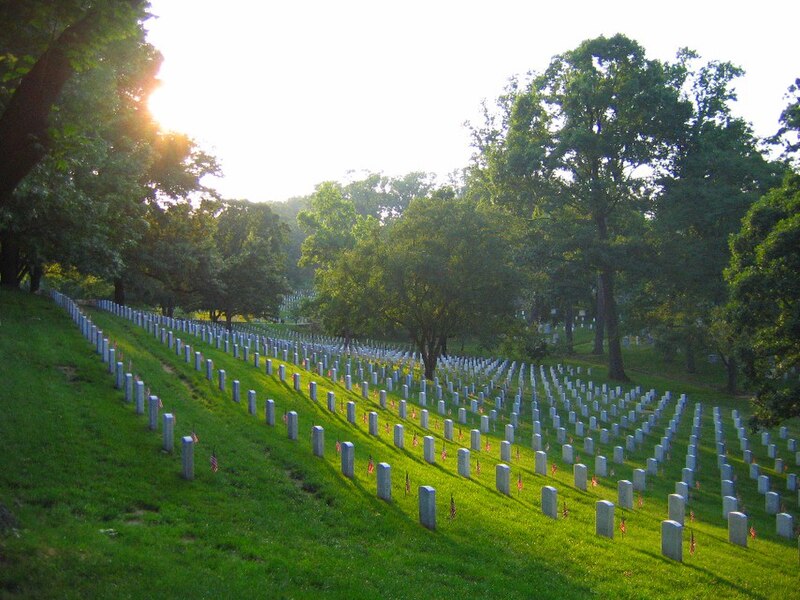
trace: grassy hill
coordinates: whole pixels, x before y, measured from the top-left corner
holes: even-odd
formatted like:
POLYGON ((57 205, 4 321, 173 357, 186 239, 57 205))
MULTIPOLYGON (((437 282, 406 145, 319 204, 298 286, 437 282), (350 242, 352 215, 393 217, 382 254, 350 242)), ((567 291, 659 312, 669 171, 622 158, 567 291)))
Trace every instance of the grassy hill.
MULTIPOLYGON (((366 400, 347 393, 342 386, 300 370, 305 391, 310 380, 319 382, 319 404, 286 383, 195 339, 185 340, 241 382, 243 401, 239 404, 159 341, 128 322, 87 307, 86 311, 123 354, 125 362, 176 417, 176 452, 162 452, 161 432, 153 432, 114 386, 106 366, 67 315, 50 300, 0 291, 0 441, 4 462, 0 475, 0 596, 7 598, 446 598, 617 598, 788 597, 797 586, 798 544, 776 537, 774 522, 743 466, 730 416, 731 401, 705 388, 669 387, 669 381, 640 377, 643 386, 689 393, 691 399, 663 474, 649 479, 642 506, 616 513, 627 520, 627 535, 612 540, 595 536, 595 502, 601 498, 616 502, 616 479, 627 478, 652 453, 652 443, 629 455, 616 473, 585 493, 572 486, 572 470, 559 462, 555 476, 535 476, 529 424, 520 431, 512 462, 512 497, 495 490, 495 466, 499 461, 500 433, 490 438, 492 450, 473 454, 472 480, 457 476, 457 442, 447 444, 448 457, 441 461, 442 421, 431 412, 432 430, 423 432, 416 421, 406 420, 406 449, 398 450, 383 427, 401 422, 395 409, 380 410, 375 397, 366 400), (697 521, 687 524, 683 565, 660 556, 660 522, 667 517, 667 498, 680 478, 694 400, 704 401, 699 481, 690 505, 697 521), (722 515, 711 415, 713 405, 722 406, 728 443, 743 499, 759 536, 746 549, 729 544, 722 515), (417 487, 431 484, 437 491, 438 530, 430 531, 419 525, 417 487), (182 480, 178 437, 193 432, 200 438, 195 451, 196 479, 182 480), (370 460, 392 464, 393 502, 376 498, 376 479, 366 468, 370 460), (553 484, 570 512, 568 518, 548 519, 541 513, 541 487, 553 484), (357 473, 352 480, 341 476, 336 440, 355 443, 357 473), (429 466, 411 440, 414 433, 435 436, 437 463, 429 466), (312 456, 310 434, 313 424, 325 428, 325 458, 312 456), (300 439, 289 441, 280 414, 298 411, 300 439), (362 415, 378 410, 380 436, 369 436, 362 415), (264 424, 265 399, 274 398, 278 418, 274 428, 264 424), (348 424, 339 401, 358 403, 356 425, 348 424), (258 416, 249 416, 245 399, 249 388, 258 392, 258 416), (323 398, 330 388, 337 395, 337 413, 328 412, 323 398), (688 553, 689 528, 699 544, 694 555, 688 553), (219 471, 212 474, 208 460, 213 451, 219 459, 219 471), (451 494, 457 509, 456 518, 448 519, 451 494), (519 493, 514 484, 520 474, 525 485, 519 493), (476 454, 482 463, 481 475, 475 473, 476 454), (412 493, 404 493, 407 472, 412 493)), ((797 515, 797 495, 785 492, 785 475, 770 472, 765 449, 754 439, 753 448, 785 497, 786 510, 797 515)), ((470 424, 464 427, 464 445, 468 443, 470 424)))

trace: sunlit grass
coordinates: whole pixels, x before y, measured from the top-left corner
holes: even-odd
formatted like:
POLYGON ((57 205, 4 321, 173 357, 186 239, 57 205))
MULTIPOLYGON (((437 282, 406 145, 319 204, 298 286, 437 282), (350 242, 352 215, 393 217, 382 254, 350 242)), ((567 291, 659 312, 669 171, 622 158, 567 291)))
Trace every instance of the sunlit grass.
MULTIPOLYGON (((380 409, 376 394, 364 399, 347 393, 342 385, 287 364, 287 382, 276 380, 279 361, 273 358, 275 376, 191 338, 186 341, 227 371, 228 391, 134 325, 97 310, 92 317, 154 394, 176 415, 176 438, 194 430, 201 440, 195 449, 196 480, 181 480, 179 450, 170 455, 161 451, 161 433, 148 432, 146 419, 124 403, 106 367, 63 312, 48 300, 4 292, 1 295, 0 378, 4 385, 4 418, 0 420, 0 437, 7 457, 15 458, 0 472, 0 501, 13 517, 1 532, 4 562, 0 573, 3 595, 17 597, 781 597, 796 584, 798 547, 775 536, 774 517, 766 517, 754 482, 747 479, 730 417, 730 400, 705 390, 699 481, 690 505, 697 520, 686 528, 683 565, 660 557, 660 521, 666 517, 667 496, 680 478, 696 392, 688 390, 690 398, 671 455, 659 478, 649 477, 642 508, 617 510, 617 523, 624 515, 629 533, 611 540, 594 536, 594 502, 603 498, 616 502, 616 478, 631 478, 632 468, 641 467, 656 443, 653 434, 639 450, 626 456, 626 465, 612 465, 611 445, 597 445, 616 475, 585 492, 573 488, 571 467, 561 463, 553 431, 546 436, 559 469, 554 477, 534 475, 529 411, 512 450, 511 498, 494 490, 502 427, 490 437, 491 450, 472 454, 472 480, 456 475, 459 424, 455 424, 456 441, 447 443, 448 457, 442 462, 443 419, 430 407, 430 431, 421 430, 417 420, 406 419, 404 451, 393 447, 393 425, 398 422, 399 395, 390 393, 396 408, 380 409), (721 514, 711 406, 721 405, 730 456, 759 537, 746 550, 729 544, 721 514), (438 530, 430 533, 418 524, 416 487, 431 484, 437 491, 438 530), (393 502, 377 500, 375 475, 366 472, 369 459, 392 464, 393 502), (554 521, 542 516, 540 503, 542 485, 554 485, 570 516, 554 521), (335 441, 353 441, 356 455, 355 479, 342 477, 335 441), (313 424, 325 427, 325 458, 314 458, 309 433, 313 424), (282 415, 290 409, 299 412, 300 439, 288 441, 282 415), (422 436, 433 435, 436 439, 436 465, 423 461, 422 436), (276 402, 276 427, 264 424, 264 403, 268 397, 276 402), (379 436, 369 436, 364 413, 375 410, 379 415, 379 436), (356 424, 349 424, 339 402, 357 402, 356 424), (258 395, 257 417, 247 414, 247 389, 258 395), (231 381, 241 381, 241 404, 230 401, 231 381), (337 413, 327 411, 326 391, 333 390, 337 397, 337 413), (688 555, 688 527, 694 529, 699 549, 688 555), (308 381, 317 380, 319 403, 308 399, 308 381), (302 394, 291 389, 291 373, 301 372, 302 394), (220 472, 212 473, 208 462, 212 449, 219 458, 220 472), (458 510, 455 520, 447 519, 451 494, 458 510), (404 481, 408 472, 412 493, 406 495, 404 481), (476 474, 476 458, 481 460, 481 475, 476 474)), ((479 426, 474 414, 461 426, 464 446, 469 444, 469 429, 479 426)), ((646 389, 667 390, 660 381, 640 380, 646 389)), ((766 464, 766 449, 753 439, 753 449, 766 464)), ((786 495, 787 510, 797 514, 796 498, 786 495)), ((595 462, 585 457, 591 475, 595 462)))

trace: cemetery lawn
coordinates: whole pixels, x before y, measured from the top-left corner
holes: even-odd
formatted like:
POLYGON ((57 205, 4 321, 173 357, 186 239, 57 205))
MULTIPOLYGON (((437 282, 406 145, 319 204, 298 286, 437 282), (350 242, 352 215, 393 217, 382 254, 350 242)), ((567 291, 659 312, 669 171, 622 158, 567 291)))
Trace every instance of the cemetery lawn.
MULTIPOLYGON (((529 419, 520 427, 511 462, 511 497, 495 490, 495 465, 500 462, 501 429, 487 437, 492 449, 472 453, 472 479, 457 476, 457 448, 469 444, 469 430, 478 426, 472 414, 463 429, 463 442, 446 442, 447 457, 442 461, 442 418, 431 408, 431 430, 422 430, 417 419, 400 420, 396 408, 381 409, 374 394, 365 400, 336 383, 275 359, 272 377, 249 363, 193 338, 185 340, 228 373, 225 393, 172 350, 128 321, 88 307, 82 309, 122 353, 124 362, 176 417, 174 453, 163 452, 161 431, 148 431, 146 415, 136 415, 103 362, 64 310, 49 299, 0 290, 0 439, 5 467, 0 472, 0 598, 785 598, 797 593, 798 542, 781 539, 741 461, 730 409, 745 406, 708 388, 692 388, 663 379, 641 377, 643 386, 690 395, 669 460, 659 476, 649 476, 641 507, 617 511, 614 540, 595 536, 595 502, 604 498, 616 503, 616 479, 628 478, 652 453, 652 443, 626 455, 626 465, 608 465, 618 472, 584 493, 573 486, 571 468, 555 456, 556 475, 535 476, 529 419), (697 519, 686 526, 682 564, 661 557, 660 525, 683 464, 695 400, 704 402, 698 489, 693 490, 689 506, 697 519), (757 537, 745 549, 728 543, 721 507, 711 407, 720 405, 731 459, 757 537), (428 531, 418 524, 417 487, 428 484, 436 488, 437 531, 428 531), (392 503, 376 498, 376 476, 366 468, 370 459, 392 465, 392 503), (181 479, 180 436, 197 433, 194 481, 181 479), (553 520, 541 515, 541 487, 553 484, 569 516, 553 520), (355 443, 355 478, 341 476, 336 440, 355 443), (325 428, 325 458, 312 455, 310 430, 316 424, 325 428), (290 442, 281 416, 290 409, 298 412, 300 439, 290 442), (436 438, 436 465, 423 461, 422 436, 436 438), (393 446, 391 428, 401 421, 406 430, 404 451, 393 446), (277 419, 274 428, 264 424, 265 399, 275 399, 277 419), (378 411, 380 436, 370 436, 362 416, 378 411), (339 402, 357 402, 357 423, 349 424, 339 402), (248 415, 247 393, 257 391, 257 416, 248 415), (324 403, 328 389, 336 392, 337 410, 331 414, 324 403), (231 401, 231 381, 241 381, 242 402, 231 401), (318 381, 318 404, 308 398, 308 381, 318 381), (291 373, 301 372, 303 393, 292 390, 291 373), (287 382, 277 380, 278 364, 286 364, 287 382), (697 539, 697 553, 689 555, 690 529, 697 539), (212 451, 220 462, 217 474, 208 467, 212 451), (628 532, 623 538, 617 524, 624 516, 628 532), (457 510, 454 520, 449 518, 451 494, 457 510), (407 473, 411 492, 404 493, 407 473), (415 432, 421 444, 412 447, 415 432)), ((786 511, 798 516, 797 496, 785 491, 785 474, 773 472, 759 440, 752 436, 755 453, 785 499, 786 511)), ((774 432, 791 471, 796 467, 774 432)), ((800 429, 793 423, 789 436, 800 439, 800 429)), ((598 444, 598 452, 611 457, 611 448, 598 444)))

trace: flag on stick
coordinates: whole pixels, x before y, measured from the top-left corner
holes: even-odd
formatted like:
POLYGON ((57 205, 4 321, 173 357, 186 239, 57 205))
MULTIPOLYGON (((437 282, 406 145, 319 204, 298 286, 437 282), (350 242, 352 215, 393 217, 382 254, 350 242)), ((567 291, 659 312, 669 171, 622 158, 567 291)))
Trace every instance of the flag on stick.
POLYGON ((158 397, 158 407, 159 409, 163 409, 164 408, 163 403, 160 397, 158 397))
POLYGON ((476 470, 477 474, 480 474, 481 472, 480 460, 478 459, 477 458, 476 465, 476 470))
POLYGON ((441 453, 441 459, 442 461, 446 460, 447 456, 446 446, 445 448, 444 444, 441 453))
POLYGON ((551 466, 551 474, 553 477, 556 473, 558 469, 556 464, 554 462, 551 466))
POLYGON ((569 515, 569 511, 567 507, 566 503, 564 500, 563 508, 562 512, 563 518, 567 518, 569 515))
POLYGON ((756 539, 756 531, 753 525, 749 529, 749 534, 751 538, 752 539, 756 539))
POLYGON ((449 517, 451 521, 452 520, 455 519, 456 515, 456 507, 452 493, 451 492, 450 507, 449 517))
POLYGON ((695 515, 693 510, 690 510, 690 521, 693 522, 695 521, 695 515))
POLYGON ((337 454, 340 454, 341 450, 341 444, 339 440, 337 439, 335 447, 336 449, 337 454))
POLYGON ((619 527, 621 532, 623 536, 624 537, 627 531, 625 520, 626 519, 622 518, 619 527))
POLYGON ((689 548, 691 556, 695 554, 696 546, 696 542, 693 530, 690 533, 690 546, 689 548))
POLYGON ((521 472, 519 475, 518 473, 517 489, 520 493, 523 488, 523 484, 521 476, 521 472))
POLYGON ((596 487, 600 484, 596 475, 593 475, 591 481, 591 485, 592 487, 596 487))
POLYGON ((406 472, 405 483, 405 493, 407 496, 410 492, 410 481, 408 472, 406 472))
POLYGON ((218 460, 216 456, 215 451, 212 450, 212 453, 210 459, 210 466, 213 473, 216 473, 218 470, 218 460))
POLYGON ((640 508, 644 507, 643 506, 643 499, 641 494, 640 491, 637 495, 637 506, 640 508))
POLYGON ((193 430, 191 433, 192 442, 196 444, 199 443, 199 439, 195 431, 193 430))
POLYGON ((418 445, 418 440, 416 432, 415 432, 412 439, 412 446, 415 447, 418 445))
POLYGON ((374 471, 374 463, 371 455, 369 456, 368 469, 368 474, 372 474, 374 471))

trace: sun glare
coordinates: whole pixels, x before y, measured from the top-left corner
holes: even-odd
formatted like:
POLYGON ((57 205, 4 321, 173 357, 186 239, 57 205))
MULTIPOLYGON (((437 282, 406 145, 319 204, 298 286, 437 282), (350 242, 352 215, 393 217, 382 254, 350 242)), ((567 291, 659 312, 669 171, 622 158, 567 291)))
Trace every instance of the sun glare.
POLYGON ((163 84, 152 92, 148 100, 148 107, 151 114, 164 130, 171 131, 180 131, 185 133, 185 120, 182 118, 185 114, 186 109, 176 94, 170 92, 170 88, 163 84))

